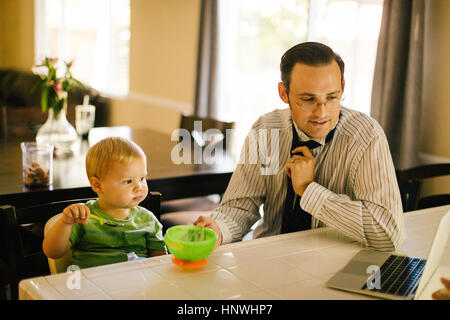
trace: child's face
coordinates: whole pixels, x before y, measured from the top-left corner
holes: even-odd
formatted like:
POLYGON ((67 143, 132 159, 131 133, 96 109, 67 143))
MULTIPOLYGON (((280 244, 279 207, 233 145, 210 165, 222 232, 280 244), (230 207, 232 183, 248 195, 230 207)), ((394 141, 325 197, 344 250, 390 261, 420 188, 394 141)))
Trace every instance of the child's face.
POLYGON ((131 208, 136 206, 145 199, 148 193, 148 189, 146 179, 147 172, 146 159, 142 157, 131 158, 127 163, 113 163, 105 176, 100 179, 101 190, 98 194, 99 198, 102 198, 102 203, 107 206, 108 209, 131 208))

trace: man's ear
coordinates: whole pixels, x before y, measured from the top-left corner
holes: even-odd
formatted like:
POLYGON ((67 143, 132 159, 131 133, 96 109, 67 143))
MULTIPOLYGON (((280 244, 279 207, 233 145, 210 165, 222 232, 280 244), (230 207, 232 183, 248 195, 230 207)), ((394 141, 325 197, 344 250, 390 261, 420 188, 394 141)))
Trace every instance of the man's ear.
POLYGON ((98 194, 102 192, 101 183, 100 181, 97 177, 93 176, 89 178, 89 182, 91 186, 92 189, 98 194))
POLYGON ((278 85, 278 89, 279 95, 281 99, 284 103, 288 104, 289 102, 287 91, 285 86, 283 82, 279 82, 278 85))

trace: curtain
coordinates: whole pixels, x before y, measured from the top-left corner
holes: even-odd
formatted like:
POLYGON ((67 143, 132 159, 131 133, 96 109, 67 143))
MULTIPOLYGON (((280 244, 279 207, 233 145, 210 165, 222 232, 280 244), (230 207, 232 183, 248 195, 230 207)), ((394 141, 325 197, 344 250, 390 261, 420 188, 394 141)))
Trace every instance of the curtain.
POLYGON ((422 79, 423 69, 425 5, 424 0, 384 0, 382 18, 380 30, 372 91, 371 116, 377 120, 383 128, 386 134, 396 169, 404 169, 418 165, 418 149, 420 126, 420 120, 422 96, 422 79))
POLYGON ((198 53, 196 89, 196 93, 194 109, 194 115, 201 117, 209 117, 216 118, 216 104, 217 81, 218 80, 217 73, 218 67, 217 63, 218 47, 218 0, 201 0, 201 10, 198 53))

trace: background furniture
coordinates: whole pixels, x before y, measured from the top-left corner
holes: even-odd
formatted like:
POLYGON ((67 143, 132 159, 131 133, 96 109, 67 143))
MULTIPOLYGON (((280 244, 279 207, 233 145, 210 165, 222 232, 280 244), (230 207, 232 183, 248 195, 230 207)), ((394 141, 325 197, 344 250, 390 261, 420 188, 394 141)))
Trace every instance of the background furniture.
MULTIPOLYGON (((225 150, 230 150, 231 145, 232 141, 232 136, 228 135, 227 136, 227 130, 233 130, 235 125, 235 122, 227 122, 221 121, 211 118, 203 118, 198 116, 190 115, 190 116, 182 114, 180 122, 180 128, 188 130, 190 132, 193 139, 195 142, 195 136, 191 134, 196 128, 194 123, 200 121, 202 130, 201 134, 210 129, 216 129, 220 131, 223 135, 223 146, 225 150)), ((230 134, 233 131, 228 131, 230 134)), ((214 143, 219 142, 218 140, 214 143)))
MULTIPOLYGON (((94 198, 83 199, 77 198, 75 199, 49 203, 20 208, 8 205, 0 206, 0 258, 5 264, 7 269, 9 289, 11 290, 9 296, 13 299, 17 299, 18 282, 22 279, 42 275, 46 275, 50 274, 48 261, 42 250, 43 232, 45 223, 53 216, 63 211, 64 208, 73 203, 83 203, 94 198)), ((148 196, 140 205, 150 210, 158 217, 160 213, 161 195, 159 192, 149 192, 148 196)))
MULTIPOLYGON (((179 199, 163 202, 161 210, 161 221, 166 229, 174 225, 185 224, 191 224, 201 215, 207 215, 215 209, 219 205, 223 192, 218 194, 186 199, 179 199)), ((234 122, 225 122, 210 118, 204 118, 196 116, 188 116, 183 114, 181 117, 180 128, 188 130, 191 133, 192 143, 204 147, 204 143, 208 143, 208 141, 202 141, 203 133, 210 129, 216 129, 220 131, 223 136, 223 140, 214 141, 213 143, 220 143, 224 150, 231 150, 232 138, 232 134, 235 124, 234 122), (196 127, 195 122, 201 122, 201 132, 194 133, 196 127)))
MULTIPOLYGON (((183 270, 171 262, 171 255, 148 258, 148 259, 86 269, 80 273, 80 290, 69 290, 66 286, 67 275, 55 275, 24 280, 20 282, 20 299, 128 299, 167 300, 171 299, 184 300, 233 299, 260 300, 285 299, 297 300, 302 299, 311 300, 378 299, 374 297, 327 288, 324 284, 355 255, 364 246, 344 236, 333 228, 321 228, 311 230, 279 235, 243 242, 238 242, 220 246, 207 258, 208 262, 204 268, 196 270, 183 270)), ((417 211, 404 215, 406 231, 410 236, 401 247, 401 253, 418 257, 427 258, 440 220, 449 209, 450 205, 417 211)))
MULTIPOLYGON (((66 272, 68 267, 72 264, 72 251, 70 248, 62 257, 55 259, 47 257, 49 268, 50 274, 55 274, 59 273, 66 272)), ((43 233, 45 239, 46 234, 61 217, 63 213, 59 213, 51 217, 45 224, 43 233)))
MULTIPOLYGON (((226 154, 223 163, 213 164, 174 164, 171 158, 172 149, 179 142, 171 141, 170 135, 147 129, 135 129, 128 127, 99 127, 91 129, 89 138, 93 137, 97 139, 113 135, 119 135, 131 139, 141 146, 147 156, 148 175, 147 179, 149 190, 157 190, 162 193, 162 201, 215 194, 222 194, 225 190, 235 166, 235 160, 231 154, 226 154)), ((78 147, 76 154, 68 159, 54 159, 54 179, 53 186, 49 189, 31 190, 24 188, 22 180, 22 154, 20 148, 20 142, 34 140, 34 135, 20 137, 10 137, 5 141, 0 143, 0 175, 1 179, 0 188, 0 205, 7 204, 17 207, 34 205, 56 201, 73 199, 75 193, 80 198, 87 198, 96 196, 90 187, 85 170, 85 157, 89 144, 84 140, 78 147)))
POLYGON ((446 176, 450 175, 450 163, 444 163, 440 164, 432 164, 424 165, 404 170, 398 170, 396 172, 400 190, 404 212, 415 210, 450 204, 450 194, 440 194, 423 197, 420 197, 421 188, 424 180, 433 178, 446 176))
MULTIPOLYGON (((13 69, 0 69, 0 136, 17 135, 22 135, 28 133, 36 133, 39 127, 44 123, 47 118, 47 113, 42 113, 40 103, 42 88, 38 88, 33 92, 31 92, 34 85, 40 78, 32 73, 13 69)), ((74 126, 75 122, 75 106, 83 103, 84 95, 89 95, 90 100, 90 104, 96 106, 95 126, 104 126, 108 117, 108 102, 106 98, 102 96, 94 89, 90 87, 76 87, 69 93, 68 102, 67 118, 74 126)))

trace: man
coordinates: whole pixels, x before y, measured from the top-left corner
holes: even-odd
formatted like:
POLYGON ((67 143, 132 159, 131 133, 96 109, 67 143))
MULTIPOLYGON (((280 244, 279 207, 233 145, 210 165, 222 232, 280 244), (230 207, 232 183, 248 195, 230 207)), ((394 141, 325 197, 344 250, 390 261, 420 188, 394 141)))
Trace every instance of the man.
POLYGON ((288 109, 276 110, 259 118, 253 126, 251 132, 266 132, 273 152, 278 152, 280 168, 269 174, 263 174, 264 161, 249 163, 242 158, 251 150, 269 150, 259 139, 250 139, 251 135, 247 136, 239 164, 233 174, 220 206, 211 217, 200 217, 194 224, 212 228, 218 235, 217 245, 239 241, 261 217, 259 210, 262 203, 264 210, 263 217, 254 232, 254 238, 326 226, 332 227, 367 246, 382 250, 397 250, 405 238, 405 233, 401 200, 389 147, 382 129, 375 120, 361 113, 344 107, 340 104, 345 85, 344 76, 344 62, 332 49, 320 43, 306 42, 293 47, 284 54, 281 61, 281 81, 278 85, 279 97, 289 105, 288 109), (257 143, 257 148, 252 147, 252 143, 257 143))

